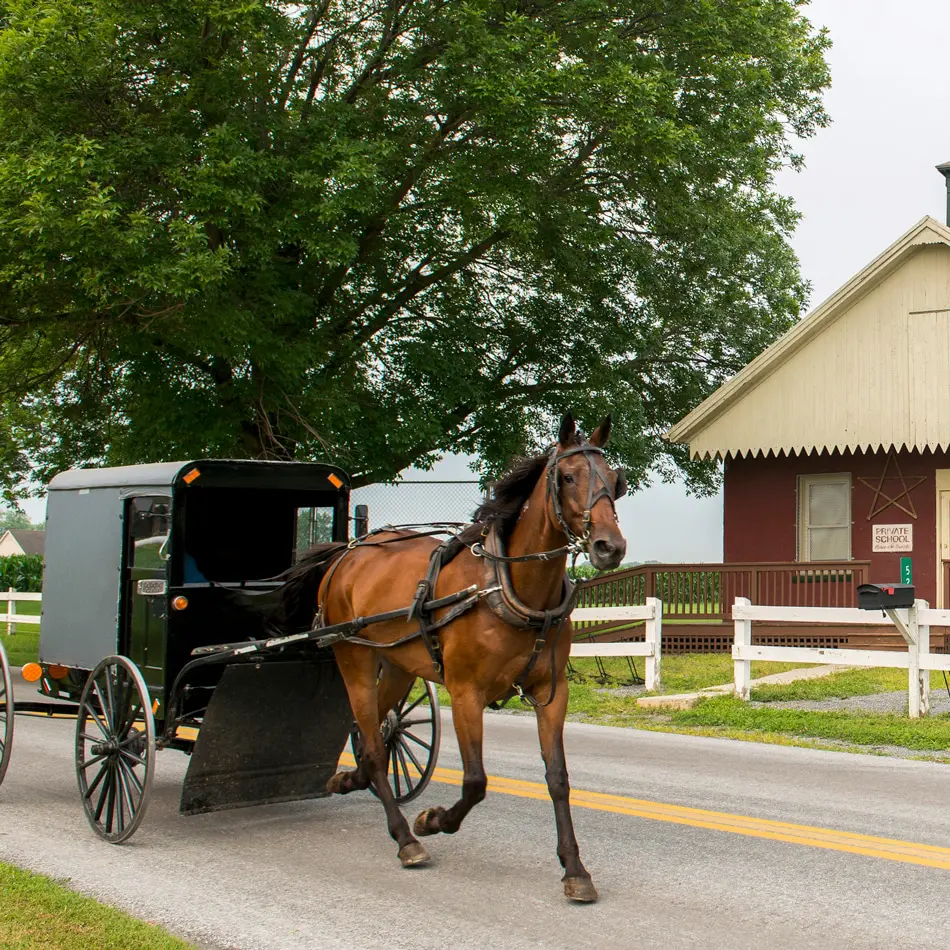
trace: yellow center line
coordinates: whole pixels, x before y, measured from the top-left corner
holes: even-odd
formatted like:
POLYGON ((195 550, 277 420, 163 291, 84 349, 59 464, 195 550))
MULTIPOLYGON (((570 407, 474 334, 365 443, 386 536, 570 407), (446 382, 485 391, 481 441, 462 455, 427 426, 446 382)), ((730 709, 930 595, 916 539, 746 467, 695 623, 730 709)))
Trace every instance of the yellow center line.
MULTIPOLYGON (((571 789, 571 805, 576 807, 713 830, 862 855, 887 860, 945 869, 950 869, 950 848, 793 823, 676 805, 578 789, 571 789)), ((488 791, 519 797, 545 801, 550 800, 546 784, 489 775, 488 791)), ((455 786, 462 785, 463 774, 460 770, 435 768, 433 781, 455 786)), ((341 757, 341 764, 353 766, 353 758, 347 753, 341 757)))

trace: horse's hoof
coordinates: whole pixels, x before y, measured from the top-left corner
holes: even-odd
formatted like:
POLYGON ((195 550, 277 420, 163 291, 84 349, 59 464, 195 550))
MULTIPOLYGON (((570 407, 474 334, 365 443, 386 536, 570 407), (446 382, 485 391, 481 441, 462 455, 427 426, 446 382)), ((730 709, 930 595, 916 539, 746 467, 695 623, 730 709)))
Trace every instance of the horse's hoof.
POLYGON ((349 790, 344 787, 344 783, 349 773, 345 771, 341 771, 334 774, 327 782, 326 789, 329 794, 345 794, 349 790))
POLYGON ((575 902, 588 903, 592 903, 598 901, 598 893, 590 878, 574 877, 567 877, 563 879, 564 891, 566 897, 575 902))
POLYGON ((415 835, 420 836, 425 836, 437 834, 441 830, 438 826, 438 817, 440 812, 444 812, 443 808, 437 807, 424 810, 416 818, 413 829, 415 835))
POLYGON ((414 841, 400 848, 398 855, 403 867, 414 867, 426 865, 431 859, 429 854, 423 845, 414 841))

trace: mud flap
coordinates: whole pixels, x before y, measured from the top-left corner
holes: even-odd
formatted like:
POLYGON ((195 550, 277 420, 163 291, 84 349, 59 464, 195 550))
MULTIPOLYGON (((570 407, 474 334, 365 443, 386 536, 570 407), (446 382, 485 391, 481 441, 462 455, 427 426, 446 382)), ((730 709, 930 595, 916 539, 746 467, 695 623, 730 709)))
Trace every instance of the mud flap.
POLYGON ((180 809, 181 814, 196 814, 223 809, 326 796, 326 782, 336 772, 339 757, 348 740, 352 717, 344 684, 334 661, 297 661, 231 665, 226 668, 205 715, 183 786, 180 809))

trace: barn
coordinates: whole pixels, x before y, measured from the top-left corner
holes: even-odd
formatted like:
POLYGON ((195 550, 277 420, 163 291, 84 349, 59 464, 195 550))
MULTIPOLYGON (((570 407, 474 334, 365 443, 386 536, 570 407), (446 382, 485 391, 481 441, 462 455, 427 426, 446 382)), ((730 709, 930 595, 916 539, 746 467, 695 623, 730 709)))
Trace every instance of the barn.
POLYGON ((674 426, 667 435, 671 441, 688 444, 692 457, 721 460, 724 467, 724 563, 803 565, 830 567, 823 577, 846 579, 851 590, 856 579, 890 581, 912 578, 920 597, 937 606, 950 606, 950 228, 926 216, 859 272, 850 281, 674 426))

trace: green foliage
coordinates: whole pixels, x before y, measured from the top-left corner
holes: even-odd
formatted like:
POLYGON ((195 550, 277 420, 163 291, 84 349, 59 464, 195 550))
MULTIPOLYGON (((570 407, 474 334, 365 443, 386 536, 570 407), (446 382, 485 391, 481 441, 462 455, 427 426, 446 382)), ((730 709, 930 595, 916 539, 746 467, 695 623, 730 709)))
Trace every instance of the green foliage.
POLYGON ((505 0, 345 0, 196 0, 177 4, 106 0, 0 0, 0 482, 7 490, 70 465, 214 456, 330 459, 354 473, 354 485, 390 478, 411 462, 426 467, 447 449, 478 454, 493 473, 513 454, 548 442, 557 413, 576 406, 585 424, 614 409, 613 452, 635 485, 650 470, 680 466, 699 488, 711 486, 716 471, 661 441, 662 431, 793 323, 807 294, 788 240, 797 214, 773 188, 777 170, 799 161, 789 142, 823 125, 827 38, 803 17, 799 0, 724 0, 714 3, 584 0, 523 4, 505 0))
POLYGON ((0 558, 0 590, 5 591, 9 588, 13 588, 20 592, 41 592, 42 588, 43 556, 39 555, 13 555, 0 558))
POLYGON ((31 529, 33 526, 30 521, 28 516, 24 513, 15 509, 0 509, 0 533, 7 529, 31 529))

